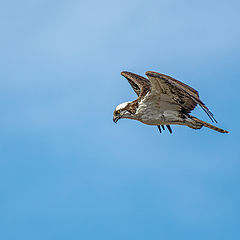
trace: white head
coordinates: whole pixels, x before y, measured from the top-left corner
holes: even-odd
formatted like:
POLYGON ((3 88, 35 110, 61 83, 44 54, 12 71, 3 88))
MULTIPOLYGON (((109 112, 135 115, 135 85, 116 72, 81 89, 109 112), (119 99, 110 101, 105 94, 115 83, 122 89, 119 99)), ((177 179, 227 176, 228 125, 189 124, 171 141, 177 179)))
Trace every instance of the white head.
POLYGON ((132 114, 129 110, 128 108, 128 104, 132 102, 125 102, 120 104, 116 107, 116 108, 113 115, 113 120, 116 124, 117 122, 120 118, 131 118, 132 114))
POLYGON ((121 110, 122 109, 126 107, 130 102, 125 102, 120 104, 116 107, 115 111, 121 110))

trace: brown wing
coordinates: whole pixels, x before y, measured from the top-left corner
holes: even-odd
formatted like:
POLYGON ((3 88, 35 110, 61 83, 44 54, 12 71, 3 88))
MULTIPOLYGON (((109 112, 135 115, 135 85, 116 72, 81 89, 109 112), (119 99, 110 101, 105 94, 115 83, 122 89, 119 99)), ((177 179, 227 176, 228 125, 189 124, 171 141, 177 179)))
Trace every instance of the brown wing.
POLYGON ((133 89, 135 91, 139 98, 143 98, 147 93, 150 90, 151 86, 150 81, 148 79, 136 74, 129 72, 124 71, 120 73, 122 74, 121 75, 125 77, 128 81, 133 89))
POLYGON ((189 86, 169 76, 155 72, 149 71, 145 73, 148 77, 150 81, 151 85, 151 91, 156 92, 154 93, 165 95, 171 98, 171 101, 173 101, 179 105, 184 113, 189 113, 195 108, 198 103, 203 110, 204 110, 211 120, 216 122, 215 117, 214 119, 213 115, 205 105, 200 99, 197 91, 189 86))

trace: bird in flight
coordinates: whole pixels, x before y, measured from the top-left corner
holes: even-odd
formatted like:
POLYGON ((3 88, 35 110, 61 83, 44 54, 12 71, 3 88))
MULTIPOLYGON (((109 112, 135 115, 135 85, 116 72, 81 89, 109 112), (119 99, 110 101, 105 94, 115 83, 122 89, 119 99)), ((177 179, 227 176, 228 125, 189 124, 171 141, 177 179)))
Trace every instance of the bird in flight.
POLYGON ((126 78, 135 92, 138 96, 138 98, 131 102, 124 102, 117 106, 113 115, 113 120, 116 124, 120 118, 134 119, 148 125, 156 125, 161 133, 161 127, 164 131, 165 125, 171 134, 172 132, 170 125, 184 125, 194 129, 201 129, 203 126, 222 133, 228 133, 228 131, 219 128, 190 115, 190 112, 198 105, 202 108, 209 117, 211 121, 217 123, 217 122, 213 115, 200 99, 197 91, 191 87, 169 76, 160 73, 149 71, 146 72, 148 79, 130 72, 124 71, 120 74, 126 78))

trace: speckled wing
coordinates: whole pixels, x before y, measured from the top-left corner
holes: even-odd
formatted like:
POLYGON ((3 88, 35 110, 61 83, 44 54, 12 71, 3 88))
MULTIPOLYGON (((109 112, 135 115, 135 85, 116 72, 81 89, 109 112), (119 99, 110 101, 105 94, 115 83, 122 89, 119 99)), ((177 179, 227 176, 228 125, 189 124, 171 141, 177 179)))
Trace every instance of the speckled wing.
POLYGON ((200 99, 197 91, 191 87, 169 76, 155 72, 149 71, 145 73, 148 77, 151 84, 151 95, 160 97, 162 107, 166 106, 166 108, 176 110, 176 105, 178 105, 178 110, 184 113, 189 113, 199 104, 200 106, 206 113, 212 121, 216 121, 213 115, 205 105, 200 99))
POLYGON ((148 79, 136 74, 130 72, 124 71, 120 73, 122 74, 121 75, 125 77, 128 81, 131 86, 139 98, 143 98, 147 93, 150 89, 150 81, 148 79))

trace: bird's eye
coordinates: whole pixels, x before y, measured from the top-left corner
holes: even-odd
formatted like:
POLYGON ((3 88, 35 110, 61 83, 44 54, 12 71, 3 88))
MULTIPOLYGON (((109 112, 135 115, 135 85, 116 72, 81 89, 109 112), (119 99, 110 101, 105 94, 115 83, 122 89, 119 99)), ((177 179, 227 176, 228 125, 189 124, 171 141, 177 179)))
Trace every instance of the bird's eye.
POLYGON ((120 110, 118 110, 117 109, 116 114, 120 114, 120 110))

